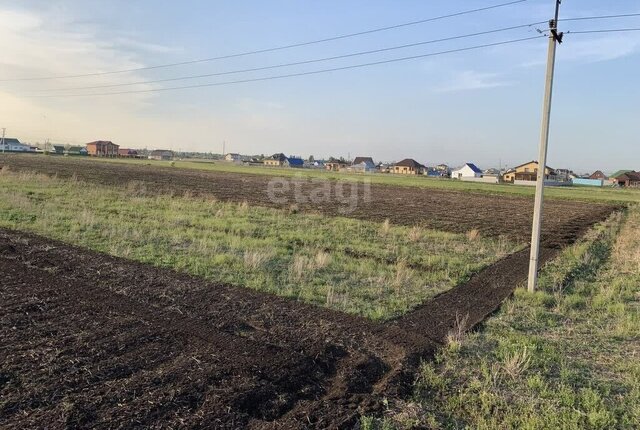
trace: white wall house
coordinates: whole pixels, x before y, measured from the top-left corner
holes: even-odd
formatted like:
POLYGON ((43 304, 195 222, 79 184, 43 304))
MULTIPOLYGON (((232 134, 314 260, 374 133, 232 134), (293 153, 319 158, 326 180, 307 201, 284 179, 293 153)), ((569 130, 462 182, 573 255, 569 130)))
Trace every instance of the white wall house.
POLYGON ((230 161, 234 162, 238 161, 242 161, 242 157, 240 154, 236 153, 227 153, 225 156, 225 161, 230 161))
POLYGON ((21 152, 35 152, 30 145, 21 144, 18 139, 12 138, 4 138, 4 145, 0 139, 0 151, 21 152))
POLYGON ((467 163, 459 168, 452 171, 451 176, 452 179, 479 178, 483 177, 482 176, 482 172, 475 164, 471 163, 467 163))

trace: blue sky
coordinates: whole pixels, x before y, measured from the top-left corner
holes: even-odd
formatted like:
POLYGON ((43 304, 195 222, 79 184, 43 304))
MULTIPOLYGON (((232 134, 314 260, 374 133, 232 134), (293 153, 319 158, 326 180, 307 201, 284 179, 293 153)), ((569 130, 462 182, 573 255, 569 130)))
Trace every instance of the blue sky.
MULTIPOLYGON (((59 88, 125 83, 239 69, 318 58, 445 37, 550 19, 553 12, 553 0, 531 0, 520 4, 461 17, 305 47, 201 64, 94 77, 46 81, 0 82, 0 125, 22 140, 80 143, 105 138, 124 146, 221 152, 224 139, 230 152, 269 154, 276 152, 314 157, 372 155, 376 160, 389 161, 410 157, 427 164, 474 162, 482 167, 513 165, 536 158, 547 42, 545 38, 514 44, 345 71, 284 79, 179 91, 78 98, 40 98, 33 95, 66 93, 59 88)), ((76 74, 125 69, 216 56, 323 38, 501 3, 504 0, 434 1, 182 1, 26 1, 0 1, 0 53, 0 79, 76 74)), ((629 168, 640 170, 640 79, 640 32, 612 34, 568 35, 558 50, 549 160, 549 165, 583 171, 629 168)), ((534 27, 520 30, 316 64, 164 84, 146 84, 120 89, 152 89, 164 86, 215 82, 299 72, 427 53, 538 35, 534 27)), ((563 0, 561 17, 640 12, 638 1, 563 0)), ((616 20, 562 23, 561 30, 640 27, 640 17, 616 20)), ((67 90, 71 94, 91 91, 67 90)))

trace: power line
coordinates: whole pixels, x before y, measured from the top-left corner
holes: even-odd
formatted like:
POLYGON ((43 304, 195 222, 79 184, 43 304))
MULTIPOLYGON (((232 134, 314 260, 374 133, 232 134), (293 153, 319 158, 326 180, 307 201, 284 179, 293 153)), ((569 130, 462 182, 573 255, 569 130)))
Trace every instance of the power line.
POLYGON ((485 48, 517 43, 546 37, 544 34, 531 37, 523 38, 472 46, 418 55, 397 58, 353 65, 323 69, 311 71, 264 77, 222 82, 201 84, 173 87, 169 87, 141 90, 133 90, 103 93, 81 94, 38 95, 30 96, 41 98, 66 97, 81 97, 102 96, 169 91, 197 88, 219 86, 262 81, 288 78, 293 77, 312 75, 337 71, 341 71, 372 66, 392 63, 441 55, 474 50, 485 48))
POLYGON ((420 20, 414 21, 347 34, 340 35, 316 40, 250 51, 227 55, 179 62, 134 68, 111 71, 71 75, 24 78, 0 79, 0 82, 21 81, 31 81, 61 79, 98 76, 131 72, 172 67, 213 61, 233 58, 288 49, 333 41, 401 28, 471 14, 509 6, 525 2, 529 0, 514 0, 508 2, 439 16, 420 20))
POLYGON ((606 15, 593 16, 559 19, 559 21, 575 21, 590 20, 611 19, 618 18, 639 17, 640 13, 630 13, 628 14, 606 15))
POLYGON ((531 23, 513 26, 449 37, 395 46, 351 53, 328 57, 300 61, 280 64, 251 68, 204 74, 182 76, 171 78, 124 83, 89 86, 49 89, 44 91, 48 92, 59 91, 82 90, 109 88, 158 83, 196 79, 250 72, 302 65, 348 58, 358 56, 366 55, 419 46, 469 38, 513 30, 527 28, 546 23, 545 21, 531 23))
POLYGON ((568 31, 565 33, 570 34, 582 34, 601 33, 605 33, 626 32, 631 32, 640 31, 640 28, 623 28, 619 29, 612 29, 590 30, 572 31, 568 31))
MULTIPOLYGON (((197 75, 190 75, 171 78, 133 82, 117 84, 109 84, 80 87, 56 88, 45 91, 87 90, 91 89, 110 88, 177 81, 219 76, 273 69, 334 60, 400 49, 473 37, 530 27, 546 23, 548 21, 539 21, 531 23, 468 34, 384 48, 358 52, 342 55, 275 65, 197 75)), ((176 63, 110 72, 103 72, 81 75, 73 75, 43 78, 0 79, 0 82, 57 79, 92 76, 158 68, 171 66, 209 61, 217 59, 232 58, 236 56, 248 55, 252 53, 265 52, 273 50, 284 49, 295 46, 354 36, 363 33, 354 33, 350 35, 339 36, 333 38, 276 48, 260 51, 254 51, 228 56, 211 58, 180 63, 176 63)), ((608 15, 601 15, 562 19, 562 21, 580 21, 635 17, 640 16, 639 12, 630 14, 608 15)), ((428 20, 423 20, 368 31, 372 32, 425 22, 428 20)), ((463 14, 486 9, 487 8, 458 13, 463 14)), ((441 19, 451 15, 440 17, 428 19, 430 20, 441 19)), ((627 30, 614 30, 617 31, 636 31, 632 29, 627 30)), ((493 8, 502 6, 502 5, 488 7, 493 8)), ((572 33, 579 34, 577 31, 572 33)))

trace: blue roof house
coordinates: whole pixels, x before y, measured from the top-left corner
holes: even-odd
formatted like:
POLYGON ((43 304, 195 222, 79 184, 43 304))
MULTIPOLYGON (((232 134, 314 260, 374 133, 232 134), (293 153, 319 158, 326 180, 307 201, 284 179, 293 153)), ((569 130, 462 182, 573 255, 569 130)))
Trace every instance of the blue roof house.
POLYGON ((304 161, 302 158, 292 157, 288 157, 287 159, 287 163, 289 167, 294 168, 303 168, 304 166, 304 161))

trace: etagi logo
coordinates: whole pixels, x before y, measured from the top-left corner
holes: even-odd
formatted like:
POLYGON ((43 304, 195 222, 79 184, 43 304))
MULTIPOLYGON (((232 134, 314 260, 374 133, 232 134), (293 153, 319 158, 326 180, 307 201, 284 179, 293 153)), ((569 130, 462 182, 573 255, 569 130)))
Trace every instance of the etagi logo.
POLYGON ((366 204, 371 202, 371 181, 367 178, 348 180, 328 180, 316 178, 306 178, 299 174, 292 178, 278 177, 270 180, 267 187, 267 193, 269 200, 273 203, 281 205, 292 204, 309 204, 320 205, 325 204, 329 205, 338 204, 338 213, 345 215, 352 213, 356 210, 359 204, 366 204))

